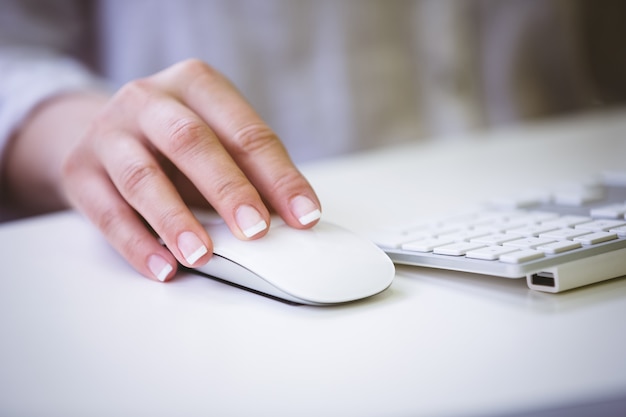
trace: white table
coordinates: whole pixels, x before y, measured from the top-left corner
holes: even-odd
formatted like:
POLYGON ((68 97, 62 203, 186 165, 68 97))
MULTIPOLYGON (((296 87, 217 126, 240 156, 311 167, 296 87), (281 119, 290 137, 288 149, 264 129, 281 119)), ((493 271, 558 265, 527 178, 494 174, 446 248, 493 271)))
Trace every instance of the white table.
MULTIPOLYGON (((381 295, 359 302, 331 308, 292 306, 193 275, 182 275, 166 285, 143 278, 131 269, 78 214, 67 212, 0 225, 0 415, 91 416, 240 416, 428 416, 520 414, 606 402, 603 410, 623 411, 626 406, 626 279, 618 279, 557 295, 531 292, 523 281, 417 268, 399 267, 393 286, 381 295)), ((302 168, 322 196, 325 218, 364 233, 388 216, 401 220, 414 214, 427 214, 481 200, 519 187, 552 186, 565 176, 577 181, 604 168, 626 169, 626 113, 615 113, 544 124, 436 145, 410 145, 314 163, 302 168)))

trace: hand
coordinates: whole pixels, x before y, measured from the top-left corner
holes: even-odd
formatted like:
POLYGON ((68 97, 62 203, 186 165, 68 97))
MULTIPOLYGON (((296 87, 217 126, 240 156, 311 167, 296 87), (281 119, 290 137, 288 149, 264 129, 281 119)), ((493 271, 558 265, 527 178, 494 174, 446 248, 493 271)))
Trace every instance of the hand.
POLYGON ((313 227, 320 215, 319 201, 308 183, 295 167, 277 137, 226 79, 212 68, 200 61, 190 60, 175 65, 150 77, 131 82, 120 89, 97 115, 69 153, 63 165, 63 187, 70 202, 96 224, 112 245, 143 275, 165 281, 174 275, 177 261, 189 268, 207 263, 212 253, 211 239, 189 209, 189 205, 211 205, 222 217, 236 236, 242 239, 260 238, 267 232, 270 219, 264 200, 291 226, 299 228, 313 227), (150 229, 162 239, 166 247, 161 245, 150 229))

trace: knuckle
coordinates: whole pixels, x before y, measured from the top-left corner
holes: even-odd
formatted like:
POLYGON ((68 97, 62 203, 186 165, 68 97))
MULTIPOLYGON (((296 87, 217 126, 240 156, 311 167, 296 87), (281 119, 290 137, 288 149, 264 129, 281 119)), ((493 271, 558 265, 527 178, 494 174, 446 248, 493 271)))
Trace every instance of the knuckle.
POLYGON ((157 223, 153 225, 154 229, 158 232, 162 232, 163 236, 168 233, 180 231, 181 225, 189 223, 186 218, 188 213, 182 208, 176 207, 172 207, 167 209, 166 209, 157 214, 156 219, 157 223))
POLYGON ((117 92, 114 97, 114 100, 120 100, 124 102, 128 102, 139 103, 144 101, 151 95, 154 88, 153 84, 149 78, 141 78, 130 81, 122 86, 117 92))
POLYGON ((206 78, 213 79, 222 77, 221 73, 204 61, 196 58, 189 58, 173 66, 171 70, 176 73, 189 78, 189 79, 206 78))
POLYGON ((178 156, 193 155, 206 140, 209 135, 208 128, 197 120, 186 118, 182 118, 172 122, 166 127, 168 140, 167 145, 167 151, 169 155, 178 156))
POLYGON ((181 62, 181 67, 183 70, 192 74, 205 73, 212 73, 216 72, 215 69, 202 60, 197 58, 190 58, 185 60, 181 62))
POLYGON ((120 190, 123 194, 132 195, 139 191, 159 175, 160 168, 153 163, 135 162, 127 165, 122 171, 118 180, 120 190))
POLYGON ((239 197, 249 194, 248 189, 251 185, 241 176, 228 176, 230 177, 215 181, 213 186, 215 199, 221 203, 227 202, 239 197))
POLYGON ((146 108, 155 98, 159 93, 153 81, 147 78, 131 80, 119 88, 104 107, 91 121, 89 132, 98 132, 110 130, 112 125, 128 122, 130 117, 136 117, 138 113, 138 109, 146 108))
POLYGON ((125 208, 118 206, 112 206, 99 212, 92 219, 94 225, 98 228, 117 251, 132 263, 135 260, 143 257, 150 244, 143 233, 129 233, 125 219, 128 213, 125 208))
POLYGON ((177 63, 154 75, 150 79, 156 82, 167 89, 169 89, 176 85, 180 85, 179 80, 189 80, 188 84, 183 91, 189 94, 194 94, 197 87, 203 88, 216 82, 220 83, 226 80, 223 74, 205 62, 200 59, 194 58, 190 58, 177 63))
POLYGON ((265 150, 273 146, 278 142, 276 134, 266 125, 261 123, 254 123, 246 126, 240 129, 234 134, 233 139, 236 148, 235 151, 245 155, 246 154, 254 155, 261 153, 265 150))
POLYGON ((270 195, 277 195, 286 193, 291 194, 290 190, 299 190, 304 188, 308 186, 307 182, 297 170, 293 169, 294 170, 288 170, 280 175, 275 176, 274 180, 270 185, 270 195))
MULTIPOLYGON (((96 227, 100 230, 109 242, 121 255, 137 268, 141 268, 142 264, 141 259, 144 259, 154 249, 153 245, 157 244, 155 236, 151 233, 147 224, 143 226, 147 234, 137 230, 132 231, 132 225, 129 221, 129 212, 127 207, 121 206, 111 206, 97 213, 97 217, 91 219, 96 227)), ((141 219, 138 215, 136 219, 141 219)))
POLYGON ((125 239, 119 243, 119 249, 121 253, 129 259, 134 259, 140 256, 140 254, 145 246, 146 242, 143 238, 135 234, 131 234, 125 239))
POLYGON ((117 249, 125 258, 129 260, 131 264, 137 264, 139 260, 146 258, 154 242, 150 242, 149 239, 153 239, 142 233, 125 233, 113 244, 117 249))
POLYGON ((99 212, 92 220, 98 229, 102 231, 104 235, 113 240, 116 235, 121 223, 121 220, 123 215, 119 208, 115 207, 109 207, 99 212))
POLYGON ((71 152, 62 162, 61 169, 61 176, 64 182, 66 182, 71 179, 75 177, 79 172, 82 166, 81 159, 77 157, 75 153, 71 152))

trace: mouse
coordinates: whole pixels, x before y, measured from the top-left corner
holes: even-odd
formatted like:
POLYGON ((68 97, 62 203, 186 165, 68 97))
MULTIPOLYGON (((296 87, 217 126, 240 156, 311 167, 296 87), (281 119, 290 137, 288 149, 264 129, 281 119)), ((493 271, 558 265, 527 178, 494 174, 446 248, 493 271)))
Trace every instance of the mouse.
POLYGON ((189 270, 194 272, 221 280, 243 288, 291 303, 310 305, 333 305, 358 300, 378 294, 390 286, 395 275, 395 267, 391 260, 381 249, 368 239, 333 223, 321 220, 311 229, 297 229, 289 226, 277 216, 273 216, 267 234, 259 239, 246 241, 237 239, 221 219, 213 217, 207 220, 197 216, 208 232, 214 244, 213 255, 207 264, 189 270))

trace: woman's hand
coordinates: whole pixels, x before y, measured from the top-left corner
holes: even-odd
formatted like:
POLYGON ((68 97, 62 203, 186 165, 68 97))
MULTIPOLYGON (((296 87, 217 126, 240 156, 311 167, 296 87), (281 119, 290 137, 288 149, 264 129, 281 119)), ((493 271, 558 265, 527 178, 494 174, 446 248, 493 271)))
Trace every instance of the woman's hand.
MULTIPOLYGON (((265 202, 293 227, 304 228, 314 225, 320 215, 320 205, 314 191, 293 164, 280 141, 226 78, 203 62, 190 60, 175 65, 150 77, 131 82, 123 87, 101 107, 63 158, 61 182, 64 196, 97 226, 116 249, 142 274, 163 281, 173 276, 177 261, 189 268, 207 263, 212 253, 211 238, 190 211, 189 206, 213 206, 240 240, 260 238, 267 232, 270 218, 265 202), (166 244, 164 248, 152 231, 166 244)), ((70 113, 63 123, 74 123, 70 113)))

